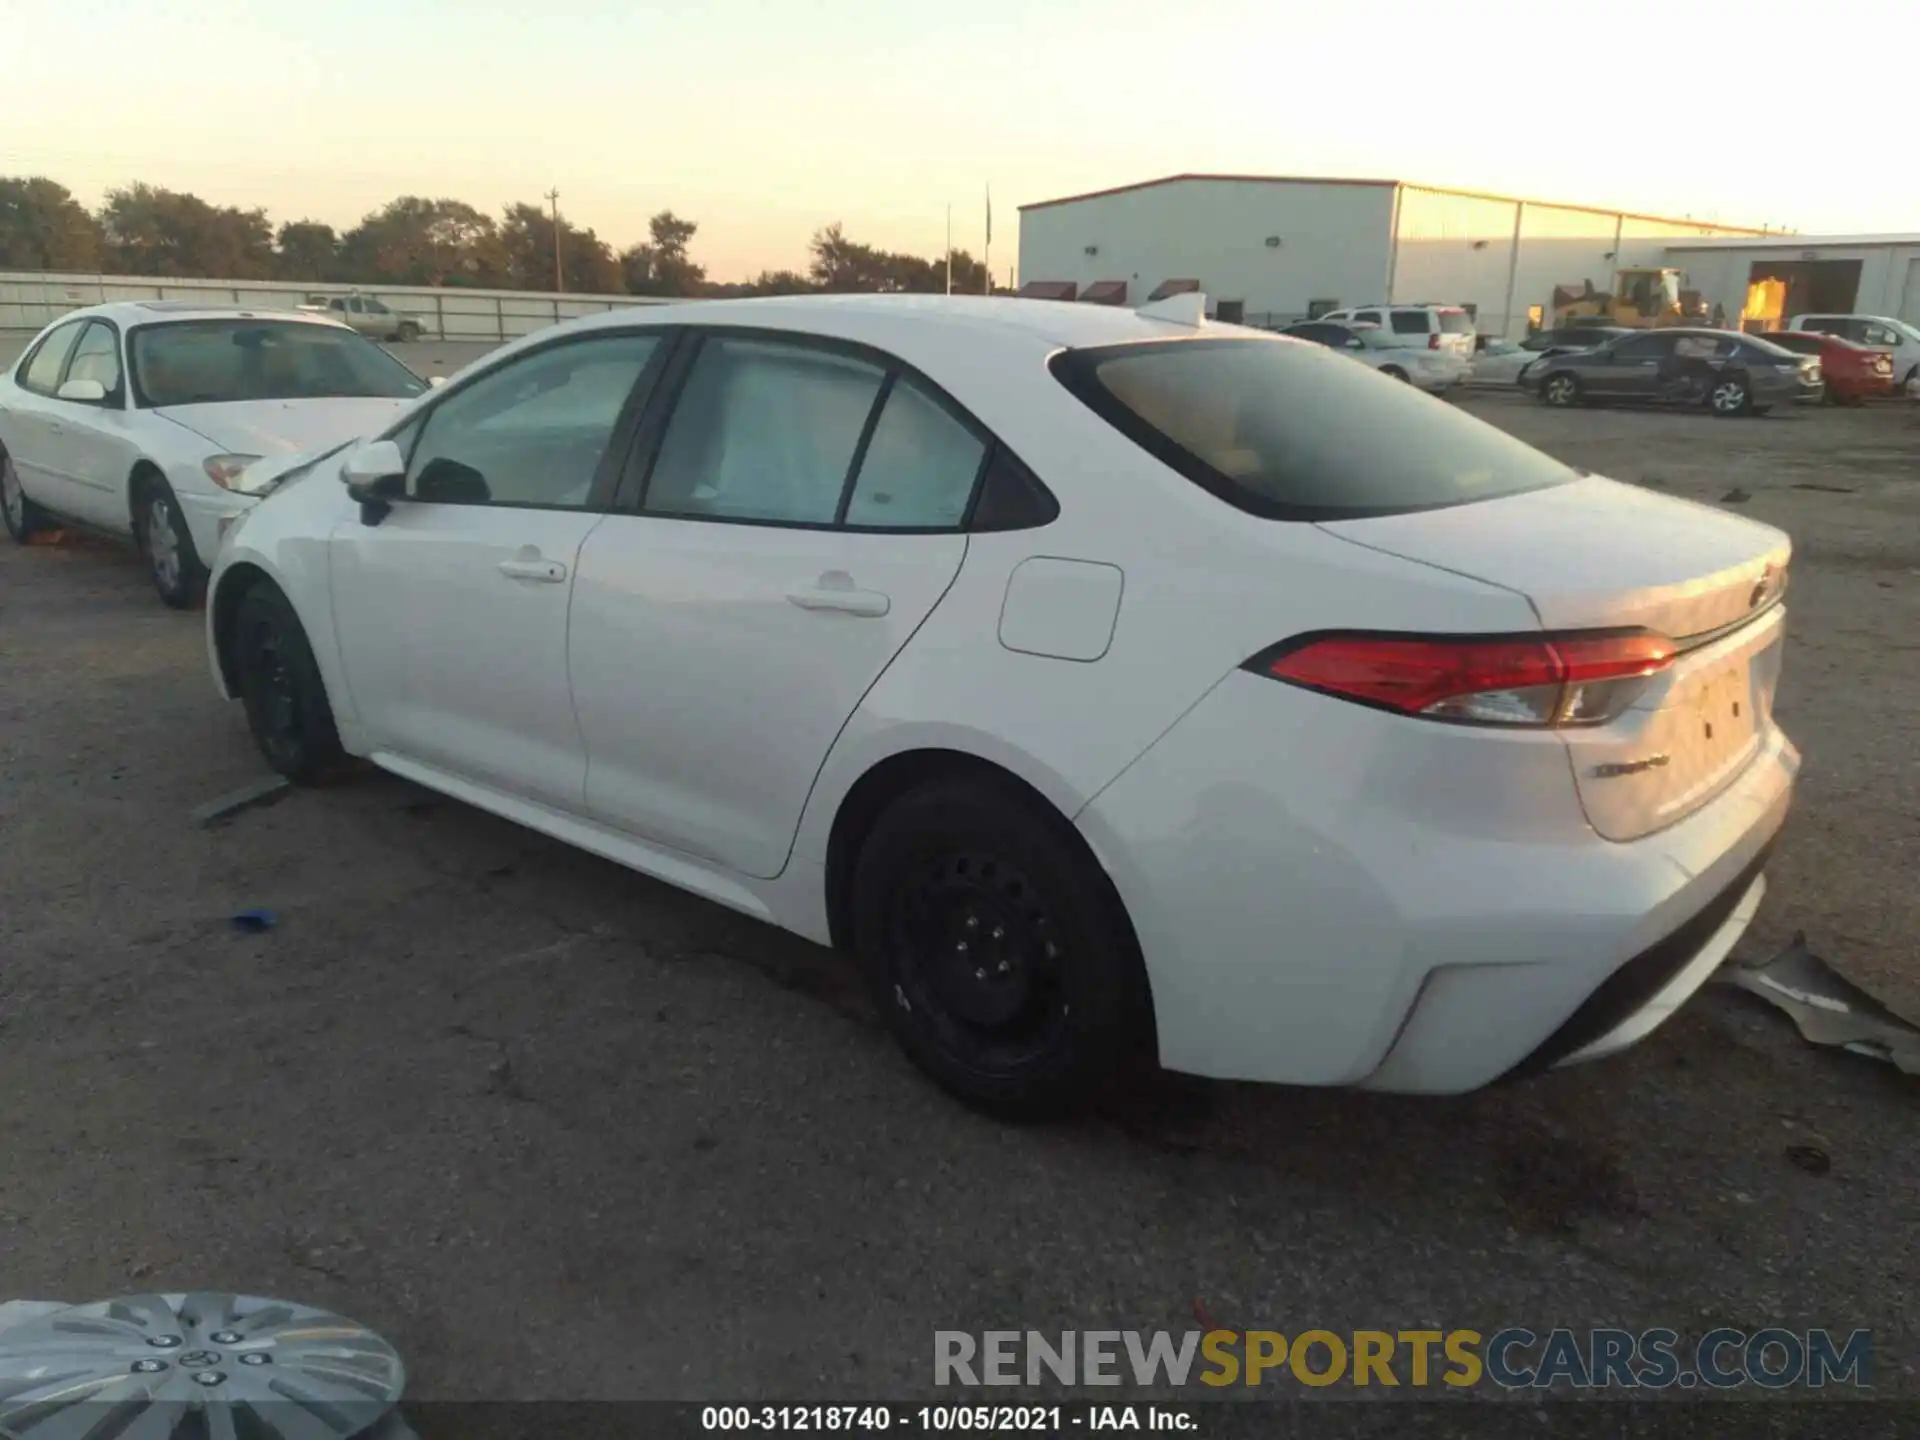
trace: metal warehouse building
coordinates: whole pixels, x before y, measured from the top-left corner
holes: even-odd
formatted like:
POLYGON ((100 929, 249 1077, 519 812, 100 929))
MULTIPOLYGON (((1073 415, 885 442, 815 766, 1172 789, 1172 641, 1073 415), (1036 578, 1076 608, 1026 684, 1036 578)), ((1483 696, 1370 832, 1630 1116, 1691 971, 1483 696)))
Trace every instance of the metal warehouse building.
POLYGON ((1686 271, 1689 285, 1749 329, 1775 329, 1782 320, 1801 313, 1854 313, 1894 317, 1920 326, 1920 234, 1899 235, 1723 237, 1679 240, 1670 244, 1665 264, 1686 271))
MULTIPOLYGON (((1549 312, 1556 285, 1610 290, 1617 266, 1677 266, 1666 248, 1678 240, 1735 237, 1782 241, 1762 230, 1378 180, 1186 174, 1020 207, 1019 274, 1023 295, 1136 305, 1184 290, 1203 290, 1217 319, 1279 325, 1341 306, 1385 301, 1458 303, 1470 307, 1482 333, 1518 336, 1525 332, 1530 311, 1549 312)), ((1739 314, 1738 298, 1727 304, 1728 317, 1739 314)))

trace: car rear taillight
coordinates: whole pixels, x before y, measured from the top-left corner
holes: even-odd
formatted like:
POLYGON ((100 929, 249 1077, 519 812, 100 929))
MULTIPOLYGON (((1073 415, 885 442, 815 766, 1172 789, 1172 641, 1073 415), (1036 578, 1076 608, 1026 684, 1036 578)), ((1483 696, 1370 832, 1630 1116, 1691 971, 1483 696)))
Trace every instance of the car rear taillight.
POLYGON ((1676 649, 1669 638, 1647 631, 1601 631, 1539 636, 1493 637, 1418 636, 1375 633, 1337 633, 1303 637, 1257 656, 1246 667, 1282 681, 1379 709, 1447 721, 1536 728, 1601 724, 1616 718, 1637 700, 1651 679, 1672 665, 1676 649))

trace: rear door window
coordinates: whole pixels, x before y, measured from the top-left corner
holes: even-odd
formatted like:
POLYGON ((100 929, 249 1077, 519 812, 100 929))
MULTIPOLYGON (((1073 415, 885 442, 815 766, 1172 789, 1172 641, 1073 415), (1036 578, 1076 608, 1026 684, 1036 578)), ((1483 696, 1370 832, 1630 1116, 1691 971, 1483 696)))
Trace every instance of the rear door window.
POLYGON ((1428 314, 1423 311, 1397 310, 1391 313, 1391 328, 1397 334, 1428 334, 1431 328, 1428 314))
POLYGON ((1190 340, 1091 348, 1064 352, 1051 361, 1055 376, 1080 400, 1151 455, 1219 498, 1249 513, 1280 520, 1321 521, 1399 514, 1489 499, 1564 483, 1575 477, 1570 468, 1470 415, 1318 348, 1257 340, 1190 340))
POLYGON ((1472 316, 1464 310, 1441 311, 1439 317, 1441 331, 1450 334, 1473 334, 1474 324, 1472 316))

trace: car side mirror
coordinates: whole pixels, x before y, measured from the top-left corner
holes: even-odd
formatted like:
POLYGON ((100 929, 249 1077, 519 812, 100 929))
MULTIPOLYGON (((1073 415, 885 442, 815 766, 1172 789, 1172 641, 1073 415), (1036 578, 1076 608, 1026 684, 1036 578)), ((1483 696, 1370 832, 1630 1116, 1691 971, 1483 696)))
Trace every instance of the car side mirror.
POLYGON ((393 502, 405 496, 406 462, 397 445, 391 440, 376 440, 363 443, 349 453, 341 468, 340 477, 350 495, 360 506, 362 523, 377 526, 391 511, 393 502))
POLYGON ((60 386, 55 397, 62 400, 86 403, 99 403, 107 398, 108 392, 105 386, 97 379, 70 379, 60 386))

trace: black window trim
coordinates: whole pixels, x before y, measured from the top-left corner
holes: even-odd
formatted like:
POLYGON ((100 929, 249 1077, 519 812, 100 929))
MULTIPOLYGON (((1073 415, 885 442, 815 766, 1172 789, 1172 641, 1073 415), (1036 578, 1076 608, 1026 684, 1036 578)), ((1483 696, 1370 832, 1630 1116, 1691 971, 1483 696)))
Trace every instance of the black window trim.
POLYGON ((63 317, 52 324, 20 359, 13 374, 14 381, 23 390, 43 398, 54 398, 71 359, 72 345, 62 361, 60 375, 56 380, 52 391, 42 390, 28 383, 26 377, 31 364, 52 339, 70 326, 75 327, 73 346, 77 346, 80 335, 94 316, 82 315, 63 317))
MULTIPOLYGON (((1178 475, 1242 513, 1280 522, 1315 524, 1422 513, 1479 503, 1482 497, 1470 496, 1419 505, 1339 506, 1295 504, 1256 496, 1147 422, 1097 381, 1098 364, 1116 355, 1162 353, 1182 347, 1213 349, 1278 342, 1258 339, 1210 338, 1126 342, 1057 351, 1047 364, 1058 383, 1097 416, 1178 475)), ((1506 494, 1523 494, 1542 487, 1532 486, 1506 494)))
POLYGON ((645 417, 633 436, 612 507, 614 513, 663 521, 859 534, 898 535, 947 535, 972 533, 988 479, 999 463, 1009 461, 1022 472, 1023 482, 1045 498, 1044 517, 1031 525, 1005 528, 1038 529, 1059 516, 1058 500, 1017 454, 943 387, 912 364, 871 344, 816 332, 733 324, 686 325, 668 370, 654 390, 645 417), (846 473, 834 521, 809 521, 645 510, 644 503, 665 434, 704 343, 728 338, 815 350, 873 364, 884 373, 846 473), (954 525, 914 526, 848 524, 845 519, 872 437, 888 399, 900 378, 907 379, 983 445, 962 517, 954 525))
MULTIPOLYGON (((99 401, 62 400, 61 403, 83 405, 89 408, 116 411, 126 409, 129 390, 128 379, 129 365, 122 332, 116 323, 102 316, 91 316, 66 358, 58 385, 63 386, 70 377, 73 364, 87 329, 97 326, 105 329, 112 335, 119 378, 116 386, 99 401)), ((56 393, 52 398, 61 399, 56 393)))
POLYGON ((520 502, 485 502, 403 497, 405 504, 457 507, 479 510, 543 511, 576 514, 607 514, 617 510, 616 495, 628 452, 682 338, 680 325, 616 325, 567 333, 518 349, 455 383, 427 393, 431 396, 372 438, 395 441, 410 428, 418 427, 401 450, 407 477, 412 478, 413 455, 425 430, 441 407, 473 387, 523 361, 570 345, 635 336, 658 337, 658 341, 622 404, 583 505, 539 504, 520 502))

